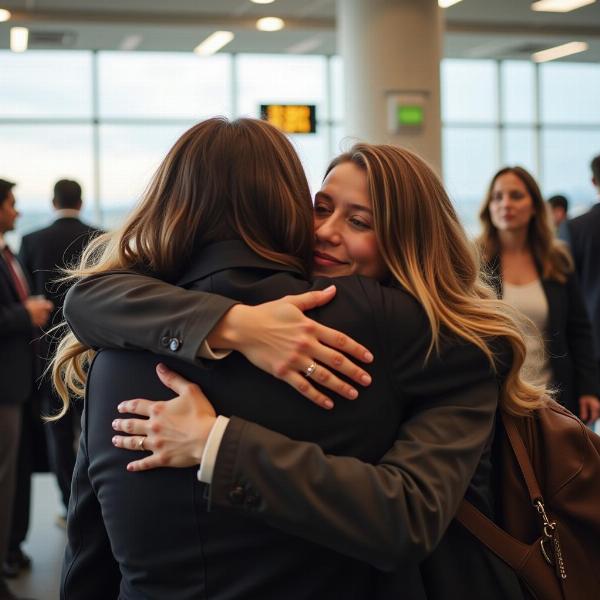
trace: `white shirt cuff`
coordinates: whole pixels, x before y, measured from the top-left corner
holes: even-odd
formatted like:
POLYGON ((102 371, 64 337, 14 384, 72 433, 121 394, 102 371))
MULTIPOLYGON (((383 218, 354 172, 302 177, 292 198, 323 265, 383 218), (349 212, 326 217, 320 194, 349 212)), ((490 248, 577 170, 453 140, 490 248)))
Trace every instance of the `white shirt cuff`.
POLYGON ((220 360, 228 356, 231 352, 231 350, 215 350, 213 351, 208 343, 205 338, 201 344, 200 348, 198 352, 198 357, 206 359, 215 360, 220 360))
POLYGON ((206 442, 201 460, 201 464, 197 474, 198 481, 211 485, 217 457, 221 442, 226 429, 229 422, 229 418, 222 416, 218 416, 209 434, 206 442))

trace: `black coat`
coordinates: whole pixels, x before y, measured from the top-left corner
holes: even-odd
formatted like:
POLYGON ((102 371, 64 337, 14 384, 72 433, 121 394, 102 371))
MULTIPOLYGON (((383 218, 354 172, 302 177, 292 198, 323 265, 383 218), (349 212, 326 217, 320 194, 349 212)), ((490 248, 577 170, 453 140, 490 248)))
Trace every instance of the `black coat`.
MULTIPOLYGON (((129 280, 93 298, 85 281, 70 290, 64 312, 80 338, 94 345, 86 335, 86 310, 94 315, 90 331, 110 332, 111 340, 121 335, 120 347, 131 347, 131 340, 145 339, 171 367, 202 386, 220 414, 236 415, 233 424, 251 420, 287 436, 318 443, 320 456, 309 468, 319 489, 341 478, 355 482, 349 494, 340 492, 334 503, 322 503, 318 495, 298 496, 292 483, 282 494, 301 507, 284 526, 270 527, 268 502, 259 489, 253 494, 243 488, 252 481, 235 480, 229 490, 230 506, 206 513, 205 488, 196 481, 196 469, 163 469, 131 475, 124 469, 132 454, 111 446, 111 424, 118 402, 131 397, 166 398, 174 395, 159 384, 153 369, 159 357, 141 352, 102 350, 91 366, 80 447, 69 514, 68 543, 61 596, 66 600, 116 597, 124 598, 373 598, 379 590, 381 598, 454 598, 467 587, 513 599, 489 573, 503 568, 455 524, 441 543, 441 550, 420 564, 442 537, 476 468, 470 496, 485 511, 491 511, 490 464, 479 457, 489 443, 497 402, 498 382, 482 352, 467 344, 447 341, 423 368, 430 338, 427 320, 419 304, 403 291, 383 288, 373 281, 355 277, 338 279, 336 300, 314 312, 314 317, 329 326, 341 329, 374 351, 373 384, 354 402, 339 400, 330 414, 302 399, 290 387, 255 369, 238 353, 204 368, 175 360, 179 352, 194 355, 197 343, 184 321, 191 314, 174 303, 174 318, 158 326, 157 309, 170 313, 168 296, 156 294, 152 283, 133 283, 129 280), (145 316, 130 320, 144 291, 162 300, 162 306, 147 305, 149 326, 143 327, 145 316), (118 323, 107 326, 107 305, 117 297, 124 309, 116 311, 118 323), (357 515, 329 536, 337 515, 357 515), (382 578, 367 562, 393 572, 399 563, 403 570, 382 578), (339 456, 339 463, 323 468, 324 452, 339 456), (392 532, 378 525, 390 522, 389 511, 395 512, 392 532), (378 547, 378 542, 393 547, 396 555, 378 547), (374 557, 359 554, 372 545, 374 557), (444 444, 438 440, 452 431, 444 444)), ((212 245, 198 256, 180 283, 188 288, 223 294, 251 304, 310 289, 297 273, 256 256, 238 241, 212 245)), ((240 427, 233 426, 221 451, 234 466, 240 427)), ((269 447, 295 474, 300 453, 269 447)), ((275 487, 278 481, 269 476, 269 462, 258 451, 253 465, 275 487)), ((199 333, 197 314, 191 329, 199 333)))
MULTIPOLYGON (((553 280, 541 278, 541 282, 548 304, 548 317, 547 330, 544 337, 552 374, 552 384, 558 391, 557 400, 575 414, 579 415, 578 398, 588 394, 600 396, 597 368, 594 358, 591 328, 575 273, 571 273, 563 284, 553 280)), ((501 266, 499 258, 495 258, 486 265, 486 272, 490 274, 498 295, 502 298, 502 285, 501 266)))
POLYGON ((0 386, 0 404, 16 404, 25 402, 31 394, 33 386, 34 372, 34 352, 32 342, 34 335, 34 330, 28 314, 18 295, 4 258, 0 255, 0 386))
POLYGON ((586 308, 591 321, 595 348, 596 361, 600 364, 600 201, 586 213, 568 222, 569 241, 576 267, 576 271, 585 302, 586 308))
MULTIPOLYGON (((66 285, 56 283, 57 278, 62 277, 61 269, 74 264, 91 238, 101 232, 97 229, 83 223, 79 219, 71 217, 62 217, 57 219, 49 226, 25 235, 22 239, 19 255, 19 259, 31 282, 31 293, 35 295, 43 295, 54 303, 55 308, 49 319, 46 330, 62 321, 62 306, 66 292, 66 285)), ((43 360, 50 357, 53 350, 50 336, 42 335, 38 349, 43 360)))

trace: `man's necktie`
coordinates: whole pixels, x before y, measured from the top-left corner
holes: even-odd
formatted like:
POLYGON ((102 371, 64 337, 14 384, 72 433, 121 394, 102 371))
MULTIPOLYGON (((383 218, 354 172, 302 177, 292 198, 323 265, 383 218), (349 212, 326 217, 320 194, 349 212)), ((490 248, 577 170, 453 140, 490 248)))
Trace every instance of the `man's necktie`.
POLYGON ((23 303, 28 298, 29 292, 27 282, 23 280, 23 277, 19 275, 16 265, 16 259, 8 246, 4 246, 3 255, 13 282, 13 284, 20 299, 23 303))

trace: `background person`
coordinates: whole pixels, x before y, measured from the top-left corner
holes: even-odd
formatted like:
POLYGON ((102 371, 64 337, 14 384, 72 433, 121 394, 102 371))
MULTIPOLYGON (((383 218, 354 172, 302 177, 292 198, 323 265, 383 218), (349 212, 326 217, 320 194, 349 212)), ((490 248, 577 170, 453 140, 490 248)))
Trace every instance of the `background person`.
MULTIPOLYGON (((463 461, 455 452, 461 442, 486 433, 471 418, 461 424, 466 391, 459 382, 471 369, 442 359, 439 365, 434 350, 431 363, 423 370, 423 360, 416 360, 414 377, 430 381, 429 398, 423 404, 415 402, 415 412, 377 468, 350 458, 326 456, 315 444, 301 444, 236 417, 227 425, 219 457, 226 458, 218 482, 211 484, 211 502, 249 517, 261 517, 285 530, 386 569, 400 567, 408 577, 406 592, 440 598, 461 590, 480 586, 498 598, 519 597, 505 580, 489 586, 490 569, 503 569, 459 527, 452 528, 438 552, 419 566, 424 549, 411 546, 429 538, 418 531, 423 526, 438 530, 440 508, 435 509, 436 517, 405 518, 404 507, 408 504, 416 510, 419 493, 408 489, 438 475, 440 462, 450 461, 454 465, 449 471, 444 468, 437 494, 451 517, 455 512, 442 500, 448 494, 460 501, 447 473, 462 469, 463 461), (435 391, 454 367, 458 388, 435 391), (475 579, 471 570, 454 564, 458 555, 477 566, 475 579), (263 456, 259 472, 252 457, 263 456), (227 465, 236 465, 232 474, 227 465)), ((419 293, 412 292, 437 307, 448 303, 426 290, 462 289, 463 279, 455 277, 455 264, 469 284, 476 285, 478 269, 442 185, 421 160, 408 152, 386 146, 359 145, 355 151, 333 166, 318 199, 323 205, 316 212, 318 246, 315 256, 322 267, 329 264, 339 275, 365 272, 377 277, 386 277, 377 258, 377 235, 390 261, 390 268, 407 285, 418 285, 419 293), (431 230, 450 237, 455 252, 450 259, 440 239, 440 244, 431 244, 431 230), (372 175, 378 164, 386 164, 385 175, 372 175), (370 199, 377 190, 380 200, 370 207, 370 199), (386 231, 402 232, 390 237, 386 231), (441 260, 447 267, 438 269, 441 260)), ((142 319, 129 319, 126 326, 119 316, 145 314, 151 323, 164 323, 165 330, 179 329, 185 344, 193 351, 201 342, 193 334, 199 330, 181 329, 181 320, 170 315, 188 314, 189 308, 199 304, 192 296, 171 290, 173 305, 168 306, 167 285, 134 275, 107 274, 78 284, 68 293, 66 315, 81 338, 89 340, 89 329, 102 333, 86 319, 82 308, 94 306, 94 313, 110 324, 103 329, 106 338, 131 347, 131 340, 157 340, 158 328, 149 331, 142 319), (106 302, 119 289, 120 305, 106 302), (148 297, 163 298, 162 306, 148 297), (129 295, 123 281, 129 279, 129 295), (133 291, 146 290, 147 296, 133 291)), ((461 319, 461 331, 485 324, 493 328, 507 321, 482 309, 487 302, 475 299, 483 290, 475 291, 471 301, 461 296, 463 314, 451 316, 461 319), (469 322, 470 311, 481 302, 483 321, 469 322)), ((489 462, 485 461, 474 492, 483 503, 489 494, 489 462)), ((391 348, 400 338, 389 330, 400 324, 397 319, 382 316, 383 337, 391 348)), ((378 360, 385 363, 385 350, 379 344, 378 360)), ((415 382, 414 393, 418 396, 425 390, 415 382)), ((418 328, 418 337, 423 338, 425 321, 418 328)), ((168 351, 155 345, 149 347, 166 355, 168 351)), ((395 365, 394 378, 405 370, 395 365)), ((364 410, 377 410, 372 400, 364 410)), ((485 393, 476 402, 482 410, 485 393)), ((191 442, 199 462, 198 445, 191 442)), ((246 319, 260 329, 257 319, 246 319)), ((129 439, 139 445, 139 434, 129 439)), ((240 327, 231 327, 240 339, 240 327)), ((404 328, 411 320, 402 320, 404 328)))
POLYGON ((600 367, 600 234, 600 154, 591 161, 592 181, 596 191, 597 201, 587 213, 569 221, 568 225, 570 245, 580 286, 583 294, 588 314, 591 320, 594 342, 594 354, 599 370, 600 367))
MULTIPOLYGON (((62 322, 62 306, 67 287, 56 282, 62 275, 61 270, 74 264, 91 238, 98 234, 99 230, 82 222, 79 217, 82 206, 82 192, 80 184, 73 180, 61 179, 54 185, 52 203, 55 214, 55 221, 49 226, 25 235, 22 240, 19 258, 31 281, 33 294, 47 297, 56 306, 49 320, 49 326, 62 322)), ((75 438, 81 410, 81 403, 74 403, 75 410, 65 418, 44 424, 51 469, 55 475, 62 497, 65 517, 59 515, 56 522, 65 527, 73 469, 75 462, 75 438)), ((54 394, 50 380, 45 376, 41 383, 41 409, 43 415, 52 415, 59 411, 62 405, 60 399, 54 394)), ((40 337, 39 353, 42 358, 44 372, 48 359, 54 354, 55 346, 52 333, 40 337)))
POLYGON ((558 238, 568 243, 568 229, 567 225, 568 217, 568 211, 569 203, 567 198, 563 195, 557 195, 550 197, 547 201, 551 211, 554 230, 558 238))
POLYGON ((573 268, 573 262, 565 245, 555 237, 548 221, 548 214, 539 188, 533 177, 523 167, 505 167, 497 172, 492 179, 480 213, 482 232, 478 240, 489 273, 500 297, 523 313, 529 319, 523 323, 529 333, 526 338, 528 349, 525 364, 529 377, 540 384, 551 384, 557 391, 557 399, 571 411, 585 421, 592 421, 600 417, 599 386, 589 322, 573 268))
POLYGON ((50 301, 29 298, 29 284, 17 260, 4 240, 4 233, 13 230, 19 214, 16 208, 16 200, 13 193, 14 183, 0 179, 0 386, 0 563, 2 570, 0 577, 0 600, 11 600, 15 598, 3 577, 18 575, 19 567, 14 568, 14 562, 8 554, 9 539, 13 521, 17 475, 17 464, 22 426, 23 407, 32 394, 35 371, 35 363, 32 343, 34 328, 44 326, 53 307, 50 301))

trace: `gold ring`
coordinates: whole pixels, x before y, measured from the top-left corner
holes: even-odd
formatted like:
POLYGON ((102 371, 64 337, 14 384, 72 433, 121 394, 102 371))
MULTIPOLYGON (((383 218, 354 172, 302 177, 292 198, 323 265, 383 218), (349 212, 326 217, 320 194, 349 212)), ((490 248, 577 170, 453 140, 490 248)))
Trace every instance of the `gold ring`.
POLYGON ((145 437, 142 437, 138 443, 137 445, 139 450, 145 450, 144 445, 145 437))
POLYGON ((313 361, 306 369, 304 372, 305 377, 309 378, 313 375, 317 368, 317 364, 313 361))

